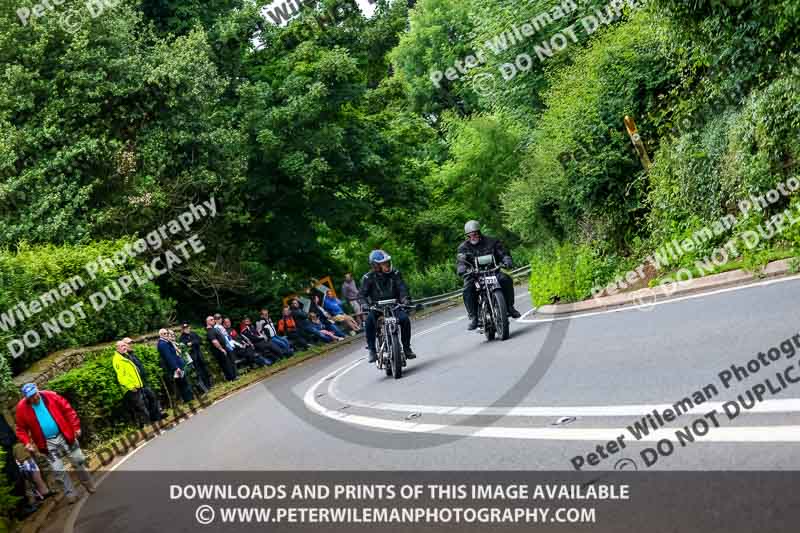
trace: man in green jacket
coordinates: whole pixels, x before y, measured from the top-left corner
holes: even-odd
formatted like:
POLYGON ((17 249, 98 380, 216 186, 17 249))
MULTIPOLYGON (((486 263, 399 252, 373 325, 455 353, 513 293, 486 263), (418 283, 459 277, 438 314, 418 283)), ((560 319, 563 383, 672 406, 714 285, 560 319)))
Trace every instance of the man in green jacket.
POLYGON ((113 356, 112 361, 119 383, 125 391, 125 399, 133 413, 135 418, 141 429, 147 421, 156 422, 164 417, 157 397, 142 379, 142 371, 133 359, 128 356, 129 346, 124 340, 116 343, 116 352, 113 356))

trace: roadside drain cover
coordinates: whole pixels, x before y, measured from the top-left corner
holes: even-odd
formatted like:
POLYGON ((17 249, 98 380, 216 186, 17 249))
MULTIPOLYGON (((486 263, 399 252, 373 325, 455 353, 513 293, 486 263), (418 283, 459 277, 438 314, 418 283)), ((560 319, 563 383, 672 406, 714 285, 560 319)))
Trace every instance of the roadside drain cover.
POLYGON ((422 413, 418 412, 414 412, 416 413, 412 413, 405 417, 406 420, 410 420, 418 418, 422 416, 422 413))
POLYGON ((574 422, 576 419, 576 417, 568 416, 566 417, 562 417, 558 419, 550 425, 558 426, 563 425, 565 425, 574 422))

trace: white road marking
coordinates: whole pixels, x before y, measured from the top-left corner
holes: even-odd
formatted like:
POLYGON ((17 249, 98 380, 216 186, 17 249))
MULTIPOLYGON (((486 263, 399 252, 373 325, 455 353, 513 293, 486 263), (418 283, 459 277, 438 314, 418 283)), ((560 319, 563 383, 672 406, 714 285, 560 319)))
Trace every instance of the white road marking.
MULTIPOLYGON (((655 302, 647 305, 648 309, 657 306, 667 304, 724 293, 790 281, 800 280, 800 275, 786 277, 756 282, 750 284, 731 287, 679 297, 671 298, 655 302)), ((524 323, 543 323, 556 321, 577 319, 606 314, 635 310, 639 310, 637 305, 632 303, 624 306, 612 309, 548 318, 538 319, 527 319, 526 317, 536 310, 532 309, 525 313, 517 322, 524 323)))
MULTIPOLYGON (((484 438, 539 440, 591 441, 598 442, 615 440, 626 431, 622 428, 565 428, 543 427, 490 427, 431 424, 384 419, 346 413, 326 408, 316 401, 315 392, 325 377, 307 391, 304 397, 304 402, 309 409, 323 416, 349 424, 374 429, 413 433, 426 433, 453 436, 463 436, 484 438)), ((795 425, 779 426, 731 427, 713 427, 704 437, 695 437, 702 442, 800 442, 800 426, 795 425)), ((653 442, 665 439, 676 441, 675 428, 662 428, 638 439, 643 442, 653 442)))

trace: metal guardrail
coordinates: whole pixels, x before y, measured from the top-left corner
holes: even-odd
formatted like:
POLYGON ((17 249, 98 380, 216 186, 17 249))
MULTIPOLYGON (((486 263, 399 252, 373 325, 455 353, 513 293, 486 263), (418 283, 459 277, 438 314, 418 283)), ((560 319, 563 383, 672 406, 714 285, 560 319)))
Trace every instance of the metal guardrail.
MULTIPOLYGON (((429 307, 443 303, 462 296, 463 289, 458 289, 451 292, 415 300, 414 303, 421 305, 424 307, 429 307)), ((531 269, 531 265, 526 265, 526 266, 513 270, 508 273, 512 278, 516 278, 524 276, 530 273, 531 269)))

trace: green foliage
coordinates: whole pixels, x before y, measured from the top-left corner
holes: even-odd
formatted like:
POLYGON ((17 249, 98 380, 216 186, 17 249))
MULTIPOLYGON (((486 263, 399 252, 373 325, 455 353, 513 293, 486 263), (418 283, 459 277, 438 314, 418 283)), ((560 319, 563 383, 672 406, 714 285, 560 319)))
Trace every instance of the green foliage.
POLYGON ((463 285, 462 281, 456 273, 455 259, 452 261, 430 266, 421 271, 413 272, 404 277, 413 297, 417 299, 441 294, 454 291, 463 285))
POLYGON ((4 518, 11 516, 10 514, 17 504, 19 497, 12 495, 13 488, 9 483, 4 470, 6 461, 15 461, 14 455, 6 456, 6 451, 0 447, 0 531, 5 531, 8 524, 4 518))
MULTIPOLYGON (((55 378, 46 384, 46 388, 65 396, 78 414, 88 441, 109 433, 123 429, 130 423, 127 407, 124 402, 124 392, 117 379, 112 362, 112 357, 115 351, 112 346, 89 358, 81 365, 55 378)), ((151 345, 134 345, 134 353, 142 362, 147 374, 148 386, 158 394, 164 395, 161 377, 163 373, 157 348, 151 345)))
POLYGON ((161 297, 158 287, 151 282, 138 287, 134 282, 127 294, 123 294, 117 302, 112 301, 99 312, 93 306, 90 296, 111 286, 121 276, 139 269, 141 278, 143 261, 130 259, 121 266, 115 265, 113 269, 99 270, 93 279, 84 267, 101 256, 109 258, 123 249, 126 240, 96 242, 90 245, 69 246, 44 245, 36 246, 20 244, 17 251, 0 250, 0 312, 9 317, 0 333, 0 343, 4 348, 11 339, 20 337, 28 330, 34 329, 40 334, 41 344, 34 348, 27 348, 22 356, 14 360, 15 368, 19 369, 49 353, 68 347, 92 345, 102 341, 151 330, 165 325, 174 303, 161 297), (53 298, 54 303, 24 321, 9 311, 20 302, 27 303, 55 289, 60 299, 53 298), (77 312, 75 326, 47 336, 41 323, 57 319, 61 312, 81 303, 80 309, 87 316, 82 320, 77 312), (81 280, 77 284, 68 283, 77 276, 81 280))
POLYGON ((570 243, 562 243, 540 248, 531 259, 532 270, 529 281, 529 288, 533 304, 539 306, 548 304, 572 302, 589 297, 593 288, 605 285, 612 279, 614 272, 622 266, 619 258, 612 256, 603 256, 589 245, 574 245, 570 243))
POLYGON ((633 151, 623 125, 626 114, 637 118, 639 129, 645 139, 649 139, 650 123, 644 118, 669 83, 672 76, 663 55, 659 54, 660 20, 640 11, 628 22, 609 29, 598 36, 585 51, 577 53, 574 64, 555 71, 545 100, 547 107, 537 125, 517 178, 503 197, 508 226, 527 241, 571 236, 584 241, 592 240, 609 242, 614 249, 624 249, 624 243, 640 231, 638 223, 643 213, 646 185, 639 160, 633 151))

